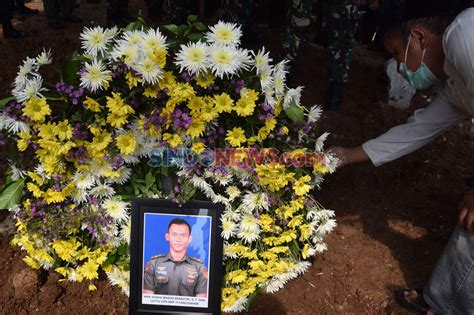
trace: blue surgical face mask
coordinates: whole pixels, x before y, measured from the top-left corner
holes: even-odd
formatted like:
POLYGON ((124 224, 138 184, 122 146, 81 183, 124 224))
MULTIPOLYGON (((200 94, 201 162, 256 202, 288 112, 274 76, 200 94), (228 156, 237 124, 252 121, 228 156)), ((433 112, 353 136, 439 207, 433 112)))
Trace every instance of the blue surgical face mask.
POLYGON ((411 39, 411 35, 410 35, 405 53, 404 62, 400 63, 399 70, 400 74, 407 80, 409 84, 417 90, 424 90, 429 88, 439 82, 439 80, 423 62, 426 49, 423 49, 420 67, 414 72, 409 69, 406 64, 407 58, 408 49, 410 44, 411 39))

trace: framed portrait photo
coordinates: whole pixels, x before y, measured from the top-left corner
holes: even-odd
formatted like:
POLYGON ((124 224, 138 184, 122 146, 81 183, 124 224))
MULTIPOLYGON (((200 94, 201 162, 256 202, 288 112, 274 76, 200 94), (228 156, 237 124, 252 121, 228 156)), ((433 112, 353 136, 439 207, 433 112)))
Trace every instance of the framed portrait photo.
POLYGON ((132 223, 130 257, 130 285, 129 314, 220 314, 222 273, 222 262, 223 242, 221 237, 220 216, 224 209, 224 205, 201 201, 191 201, 182 205, 166 200, 143 198, 134 198, 132 202, 132 223))

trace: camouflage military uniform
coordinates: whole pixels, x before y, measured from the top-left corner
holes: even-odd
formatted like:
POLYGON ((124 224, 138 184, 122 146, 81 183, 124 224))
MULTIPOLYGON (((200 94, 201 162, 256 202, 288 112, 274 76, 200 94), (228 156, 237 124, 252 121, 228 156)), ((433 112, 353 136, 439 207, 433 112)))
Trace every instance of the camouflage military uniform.
POLYGON ((328 71, 329 81, 334 81, 339 83, 343 83, 347 82, 355 33, 357 29, 358 13, 358 7, 354 0, 291 0, 292 2, 288 15, 288 20, 283 41, 283 49, 286 57, 290 62, 294 62, 297 56, 297 52, 307 41, 317 18, 323 19, 323 26, 326 30, 328 51, 329 52, 328 71), (313 12, 314 5, 318 7, 318 12, 317 17, 313 12))
POLYGON ((146 266, 144 272, 144 278, 143 289, 152 291, 156 294, 166 295, 189 296, 195 296, 198 294, 207 294, 207 286, 208 278, 207 269, 201 260, 193 257, 185 256, 184 260, 178 262, 172 260, 169 254, 165 254, 153 256, 146 266))

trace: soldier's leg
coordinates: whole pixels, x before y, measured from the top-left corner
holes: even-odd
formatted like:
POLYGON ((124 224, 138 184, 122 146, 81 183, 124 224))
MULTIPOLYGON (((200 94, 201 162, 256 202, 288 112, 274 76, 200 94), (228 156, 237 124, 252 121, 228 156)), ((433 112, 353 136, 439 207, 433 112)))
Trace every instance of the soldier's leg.
POLYGON ((326 30, 328 38, 328 77, 329 85, 327 97, 327 109, 336 111, 340 108, 344 86, 348 79, 348 73, 352 59, 352 52, 355 41, 355 35, 358 23, 358 6, 350 1, 345 1, 345 3, 339 4, 330 4, 328 8, 328 13, 326 21, 326 30))
POLYGON ((285 60, 286 59, 294 66, 298 51, 307 41, 309 37, 311 28, 314 24, 316 18, 312 12, 313 5, 315 4, 316 0, 290 0, 291 4, 288 11, 286 24, 282 41, 282 47, 285 60))

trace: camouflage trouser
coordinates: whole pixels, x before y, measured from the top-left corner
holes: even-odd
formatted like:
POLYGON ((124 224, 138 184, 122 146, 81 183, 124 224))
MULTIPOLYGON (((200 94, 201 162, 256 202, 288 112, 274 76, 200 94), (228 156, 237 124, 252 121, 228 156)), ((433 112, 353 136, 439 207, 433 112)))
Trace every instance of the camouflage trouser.
POLYGON ((218 15, 219 19, 236 23, 239 23, 243 29, 250 24, 250 20, 252 13, 252 9, 254 4, 254 0, 241 0, 243 1, 235 0, 222 0, 220 8, 218 11, 218 15))
POLYGON ((283 40, 283 50, 285 54, 285 58, 292 62, 296 60, 298 51, 308 40, 317 19, 323 19, 323 27, 327 35, 328 61, 328 71, 329 81, 344 83, 348 81, 348 71, 350 66, 352 51, 355 39, 354 38, 357 29, 358 19, 358 6, 351 0, 346 0, 333 3, 336 1, 312 0, 291 0, 292 2, 288 15, 288 19, 283 40), (313 7, 317 5, 318 15, 313 13, 313 7))

